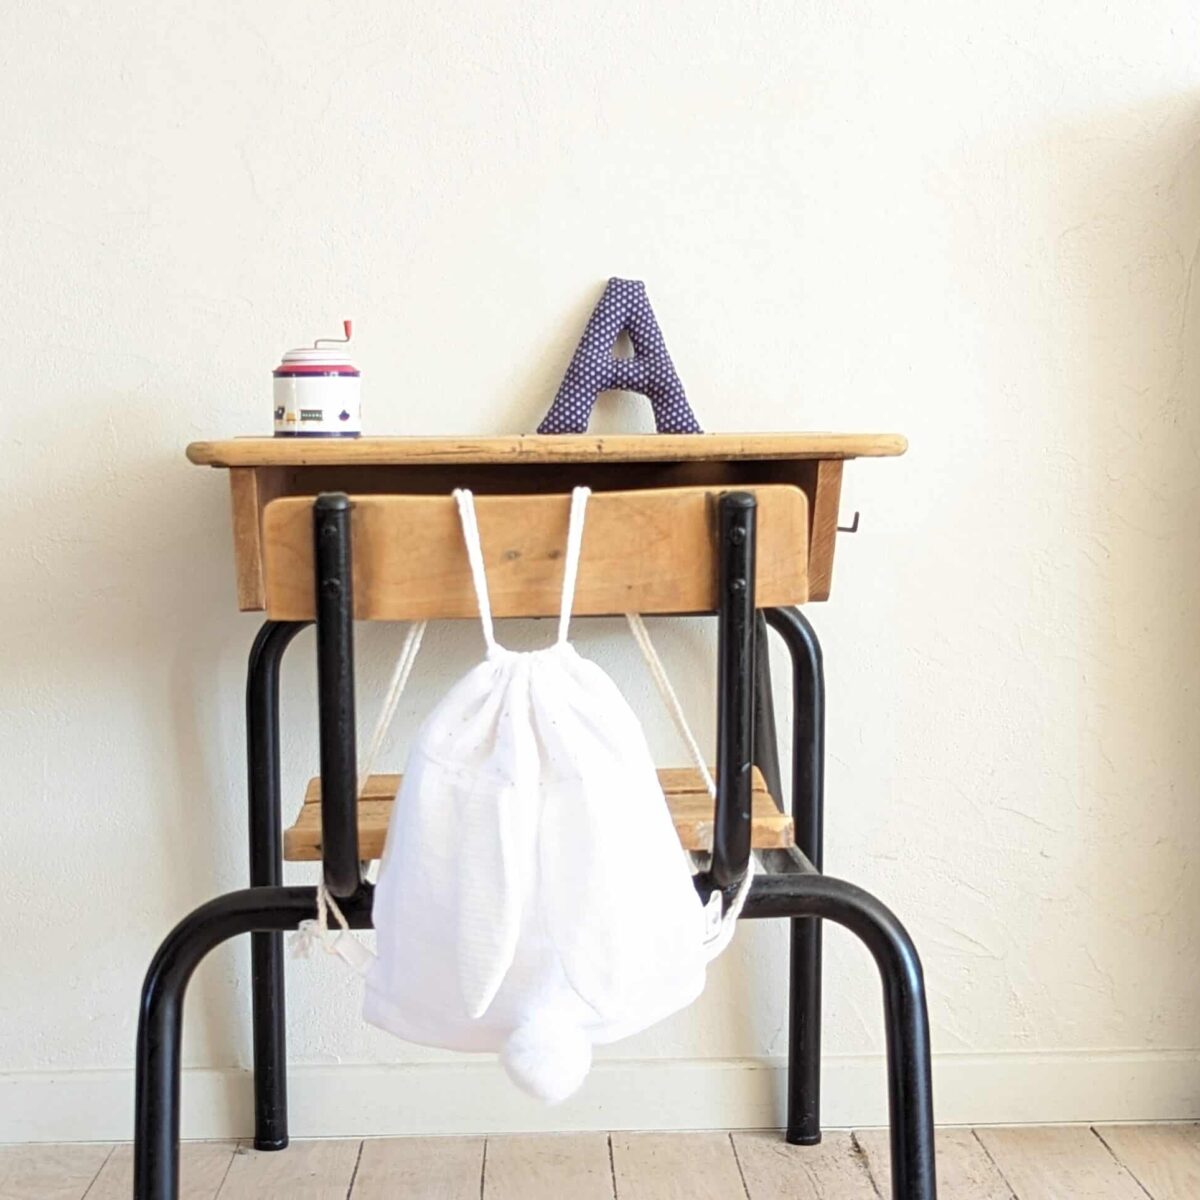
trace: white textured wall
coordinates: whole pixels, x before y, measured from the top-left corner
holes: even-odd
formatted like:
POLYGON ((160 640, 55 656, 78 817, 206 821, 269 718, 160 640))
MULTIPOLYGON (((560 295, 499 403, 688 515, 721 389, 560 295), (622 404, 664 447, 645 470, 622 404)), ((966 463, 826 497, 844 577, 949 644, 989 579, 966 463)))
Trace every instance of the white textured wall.
MULTIPOLYGON (((126 1131, 137 986, 155 941, 188 906, 244 880, 242 670, 257 619, 234 613, 225 476, 184 463, 188 440, 268 430, 270 369, 280 352, 354 318, 372 432, 483 433, 530 430, 545 407, 605 276, 645 278, 682 376, 708 429, 902 430, 913 442, 907 459, 850 467, 848 502, 863 509, 863 532, 841 544, 832 601, 812 612, 825 641, 829 680, 829 868, 873 887, 907 919, 926 959, 943 1118, 970 1121, 1200 1116, 1198 621, 1200 487, 1195 260, 1200 228, 1200 15, 1190 3, 689 3, 72 3, 9 3, 0 48, 0 312, 4 317, 0 737, 3 866, 0 870, 0 1137, 119 1136, 126 1131)), ((614 1061, 567 1110, 515 1106, 494 1066, 457 1066, 364 1029, 356 1019, 356 986, 326 961, 290 967, 297 1126, 303 1131, 778 1120, 776 1063, 785 1046, 783 928, 745 928, 694 1009, 609 1052, 614 1061)), ((246 1130, 247 952, 218 953, 196 980, 187 1035, 189 1131, 246 1130)), ((880 1119, 878 994, 864 955, 839 933, 828 938, 829 1119, 880 1119)), ((303 638, 285 673, 288 803, 314 768, 311 645, 303 638)), ((473 631, 435 632, 406 703, 392 761, 415 720, 480 649, 473 631)), ((592 625, 580 639, 642 703, 664 762, 681 760, 621 628, 592 625)), ((698 724, 710 735, 708 633, 683 624, 660 636, 698 724)), ((398 630, 365 632, 364 719, 369 720, 398 630)), ((598 427, 648 429, 641 401, 611 402, 598 427)))

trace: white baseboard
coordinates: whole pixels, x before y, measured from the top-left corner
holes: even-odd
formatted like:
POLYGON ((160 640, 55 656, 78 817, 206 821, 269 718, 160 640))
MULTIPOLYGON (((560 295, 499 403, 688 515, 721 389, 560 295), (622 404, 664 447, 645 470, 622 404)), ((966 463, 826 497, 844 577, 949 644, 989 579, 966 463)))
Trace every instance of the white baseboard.
MULTIPOLYGON (((618 1129, 724 1129, 780 1127, 783 1123, 785 1074, 781 1060, 611 1060, 598 1062, 581 1093, 562 1106, 546 1108, 517 1093, 494 1062, 469 1061, 404 1065, 295 1066, 290 1073, 291 1134, 296 1137, 410 1135, 618 1129)), ((1200 1120, 1200 1050, 1117 1052, 1037 1052, 937 1055, 934 1066, 936 1118, 941 1125, 1200 1120)), ((118 1141, 131 1137, 133 1078, 129 1070, 19 1073, 0 1075, 0 1141, 118 1141)), ((252 1131, 251 1082, 247 1071, 196 1069, 186 1071, 183 1083, 183 1133, 186 1138, 248 1137, 252 1131)), ((824 1068, 823 1122, 829 1128, 878 1126, 887 1122, 883 1059, 873 1056, 826 1057, 824 1068)))

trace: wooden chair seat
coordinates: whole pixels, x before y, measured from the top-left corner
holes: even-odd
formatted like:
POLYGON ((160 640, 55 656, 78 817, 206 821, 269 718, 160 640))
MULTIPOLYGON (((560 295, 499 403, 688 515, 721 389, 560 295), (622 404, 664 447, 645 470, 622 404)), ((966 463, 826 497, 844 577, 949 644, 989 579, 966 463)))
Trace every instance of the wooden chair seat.
MULTIPOLYGON (((704 787, 699 772, 691 768, 660 768, 658 775, 683 848, 704 853, 712 850, 713 822, 713 802, 704 787)), ((359 854, 364 861, 378 859, 382 854, 392 806, 402 778, 399 774, 372 774, 358 803, 359 854)), ((755 849, 786 848, 794 843, 792 816, 782 811, 768 791, 761 772, 754 767, 752 787, 752 844, 755 849)), ((321 793, 319 777, 309 781, 303 804, 293 825, 284 831, 284 858, 289 861, 319 861, 322 856, 321 793)))

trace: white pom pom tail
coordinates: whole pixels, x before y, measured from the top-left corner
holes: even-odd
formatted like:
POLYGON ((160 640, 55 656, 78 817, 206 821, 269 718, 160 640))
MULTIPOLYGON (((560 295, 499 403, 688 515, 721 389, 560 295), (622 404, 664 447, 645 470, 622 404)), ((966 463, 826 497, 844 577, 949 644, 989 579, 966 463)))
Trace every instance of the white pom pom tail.
POLYGON ((576 1025, 548 1014, 543 1013, 531 1017, 508 1037, 501 1055, 501 1060, 509 1076, 516 1085, 534 1097, 550 1104, 560 1103, 578 1090, 589 1072, 592 1060, 592 1046, 588 1035, 576 1025))

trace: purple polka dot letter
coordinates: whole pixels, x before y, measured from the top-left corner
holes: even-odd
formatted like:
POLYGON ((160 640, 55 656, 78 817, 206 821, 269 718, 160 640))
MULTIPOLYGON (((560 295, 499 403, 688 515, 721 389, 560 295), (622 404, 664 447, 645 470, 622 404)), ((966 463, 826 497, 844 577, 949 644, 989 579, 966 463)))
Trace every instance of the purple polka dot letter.
POLYGON ((698 433, 702 431, 690 407, 649 302, 644 282, 611 278, 591 316, 552 405, 536 431, 540 434, 585 433, 598 394, 604 390, 623 389, 646 395, 651 401, 658 433, 698 433), (614 358, 613 349, 620 332, 627 330, 635 352, 632 358, 614 358))

